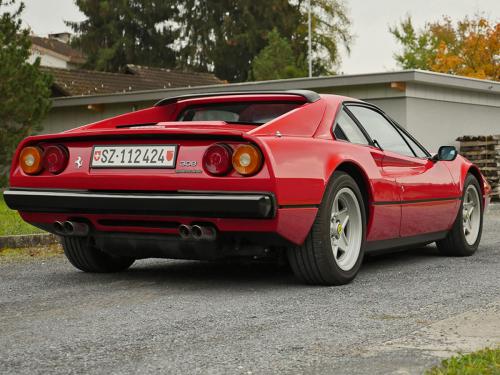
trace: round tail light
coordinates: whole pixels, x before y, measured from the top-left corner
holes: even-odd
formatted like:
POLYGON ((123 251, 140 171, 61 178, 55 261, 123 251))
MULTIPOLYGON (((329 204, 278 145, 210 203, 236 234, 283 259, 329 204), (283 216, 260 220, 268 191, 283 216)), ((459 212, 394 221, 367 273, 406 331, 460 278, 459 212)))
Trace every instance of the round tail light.
POLYGON ((53 174, 57 174, 62 172, 66 167, 68 163, 68 153, 64 147, 52 145, 45 148, 43 160, 43 165, 46 170, 53 174))
POLYGON ((37 147, 33 147, 29 146, 22 149, 19 160, 19 164, 24 173, 32 175, 39 173, 42 169, 42 153, 41 149, 37 147))
POLYGON ((256 173, 261 169, 263 160, 262 155, 260 151, 257 147, 247 144, 249 145, 241 145, 237 147, 233 155, 232 159, 232 163, 235 170, 242 175, 247 176, 252 175, 256 173))
POLYGON ((204 170, 208 173, 212 175, 222 175, 226 174, 230 171, 231 167, 231 161, 232 151, 230 147, 226 145, 222 144, 214 144, 208 148, 205 152, 203 156, 202 162, 204 170))

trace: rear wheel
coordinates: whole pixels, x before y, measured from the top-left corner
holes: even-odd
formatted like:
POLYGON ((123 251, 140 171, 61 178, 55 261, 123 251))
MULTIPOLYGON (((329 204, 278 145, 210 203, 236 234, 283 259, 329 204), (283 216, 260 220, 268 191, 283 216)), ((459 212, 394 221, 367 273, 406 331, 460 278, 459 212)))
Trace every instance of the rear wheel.
POLYGON ((362 263, 363 255, 363 244, 365 236, 366 214, 362 196, 358 186, 351 176, 343 172, 335 172, 332 181, 328 187, 312 228, 303 245, 288 249, 288 258, 295 275, 308 284, 333 285, 340 285, 348 283, 356 276, 362 263))
POLYGON ((473 175, 468 174, 464 184, 464 193, 460 209, 454 224, 452 228, 445 239, 436 242, 438 249, 442 254, 452 256, 469 256, 475 253, 479 245, 482 233, 483 217, 483 205, 479 183, 473 175))
POLYGON ((94 246, 90 238, 86 237, 62 237, 62 243, 65 255, 73 266, 85 272, 98 273, 106 273, 122 271, 128 268, 134 263, 135 259, 127 257, 120 257, 112 256, 100 250, 94 246))

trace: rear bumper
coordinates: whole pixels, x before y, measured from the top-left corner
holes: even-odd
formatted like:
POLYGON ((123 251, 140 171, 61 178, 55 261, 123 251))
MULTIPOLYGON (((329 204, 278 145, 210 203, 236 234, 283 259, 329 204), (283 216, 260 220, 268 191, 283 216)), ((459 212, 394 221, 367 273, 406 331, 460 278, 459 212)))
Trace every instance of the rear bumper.
POLYGON ((89 213, 180 216, 195 216, 225 218, 247 218, 258 219, 273 218, 276 214, 276 205, 274 195, 270 193, 169 193, 162 194, 154 192, 148 193, 107 193, 80 191, 11 189, 4 192, 4 199, 9 208, 24 212, 57 213, 89 213))

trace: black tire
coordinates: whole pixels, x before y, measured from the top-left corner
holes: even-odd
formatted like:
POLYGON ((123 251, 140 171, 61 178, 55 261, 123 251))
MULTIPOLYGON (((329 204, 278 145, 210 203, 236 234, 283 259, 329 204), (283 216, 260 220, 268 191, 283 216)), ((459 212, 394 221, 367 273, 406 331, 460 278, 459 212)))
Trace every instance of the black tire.
POLYGON ((442 255, 461 257, 474 255, 479 245, 481 239, 483 223, 483 210, 484 210, 480 185, 475 176, 468 174, 465 180, 461 205, 455 221, 452 228, 445 239, 436 242, 438 250, 442 255), (463 208, 465 196, 467 189, 472 184, 476 188, 479 195, 480 216, 479 233, 475 242, 471 245, 467 242, 464 231, 463 222, 463 208))
POLYGON ((93 245, 91 239, 87 237, 62 237, 62 243, 64 251, 67 258, 73 266, 85 272, 96 273, 107 273, 123 271, 128 268, 134 263, 135 259, 127 257, 118 257, 112 256, 100 250, 93 245))
POLYGON ((357 274, 361 266, 364 254, 363 250, 366 232, 366 215, 364 201, 360 190, 355 180, 349 174, 342 172, 335 172, 325 192, 324 197, 312 228, 305 241, 301 246, 289 248, 287 252, 289 263, 294 273, 299 279, 308 284, 321 285, 342 285, 351 282, 357 274), (350 188, 355 195, 360 208, 362 233, 361 242, 358 258, 354 265, 350 270, 346 271, 340 268, 333 253, 330 235, 330 223, 333 200, 338 192, 345 187, 350 188))

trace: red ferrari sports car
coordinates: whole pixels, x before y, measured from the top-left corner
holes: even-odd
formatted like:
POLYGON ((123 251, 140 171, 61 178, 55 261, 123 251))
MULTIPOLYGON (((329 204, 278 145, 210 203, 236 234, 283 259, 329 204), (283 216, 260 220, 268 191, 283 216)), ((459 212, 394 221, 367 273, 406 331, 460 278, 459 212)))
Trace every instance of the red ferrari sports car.
POLYGON ((126 269, 137 259, 152 257, 187 259, 215 259, 232 257, 269 258, 286 256, 295 274, 306 283, 334 285, 349 283, 358 273, 365 253, 434 242, 443 254, 455 256, 472 256, 480 243, 484 210, 489 202, 490 187, 476 166, 458 155, 454 147, 445 145, 433 156, 405 130, 376 106, 348 97, 318 94, 310 91, 284 91, 280 92, 229 92, 168 98, 150 108, 119 116, 57 134, 27 137, 18 147, 11 170, 10 187, 3 195, 8 206, 19 211, 25 221, 61 237, 66 256, 76 268, 89 272, 112 272, 126 269))

